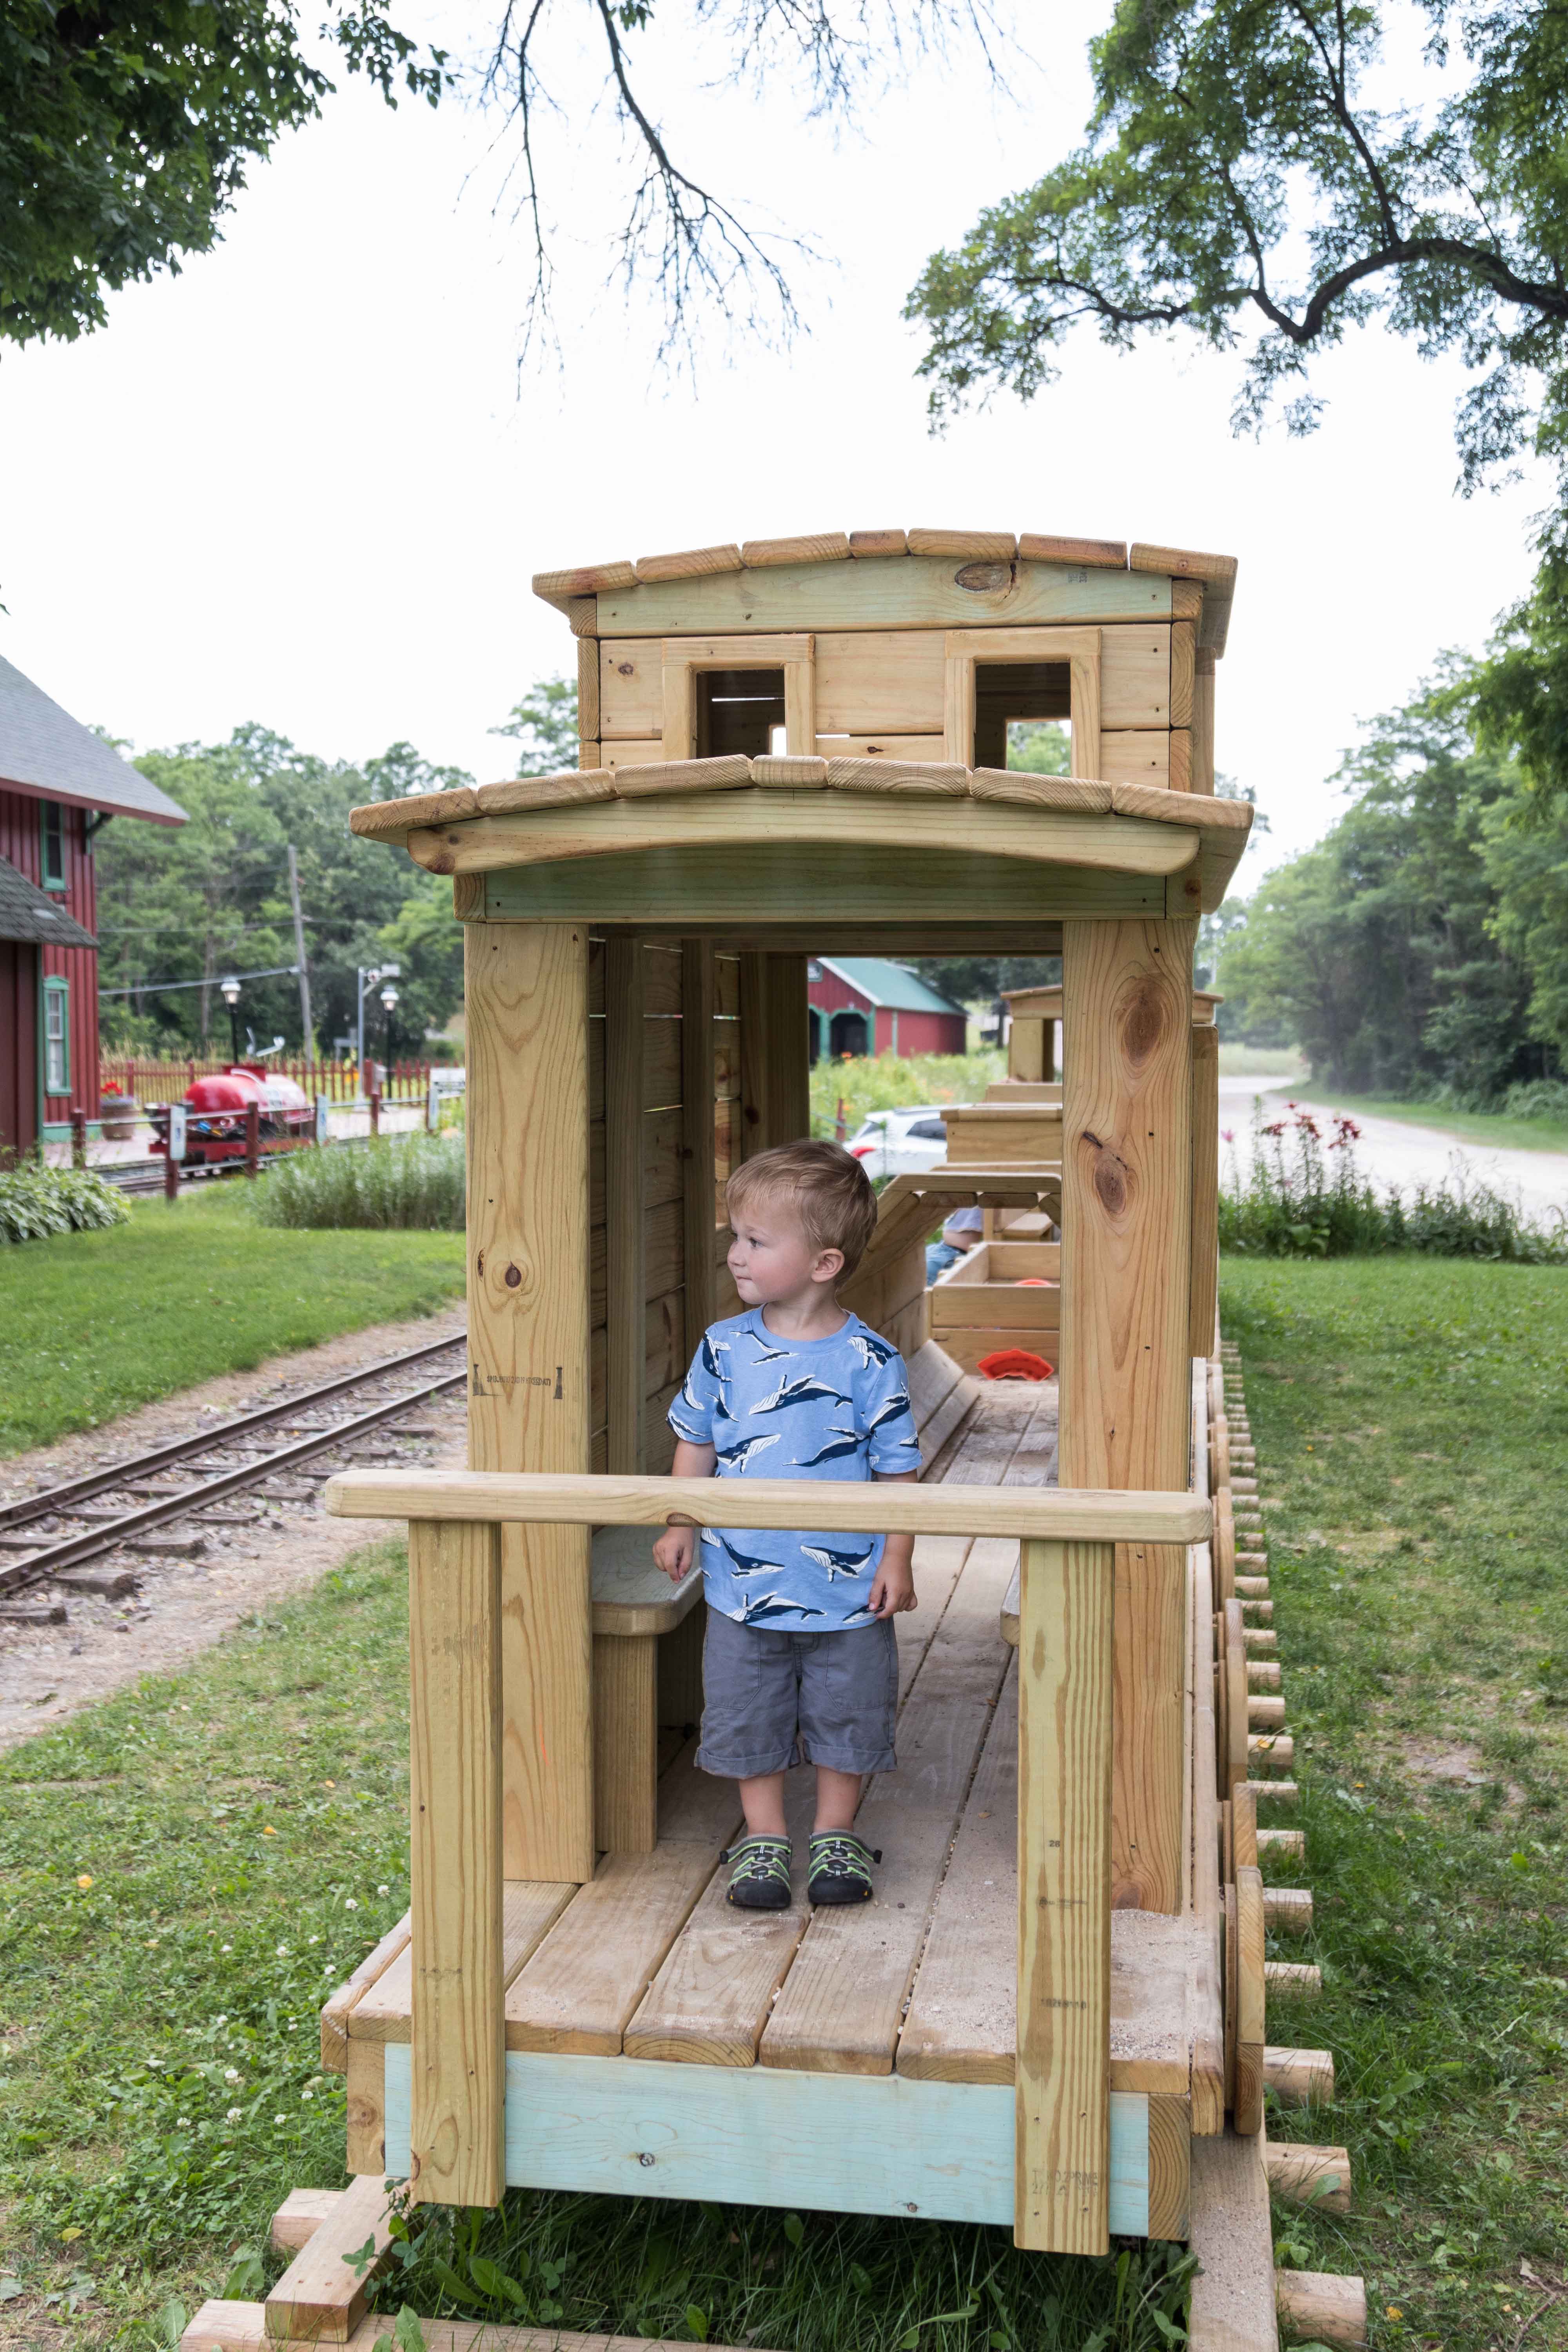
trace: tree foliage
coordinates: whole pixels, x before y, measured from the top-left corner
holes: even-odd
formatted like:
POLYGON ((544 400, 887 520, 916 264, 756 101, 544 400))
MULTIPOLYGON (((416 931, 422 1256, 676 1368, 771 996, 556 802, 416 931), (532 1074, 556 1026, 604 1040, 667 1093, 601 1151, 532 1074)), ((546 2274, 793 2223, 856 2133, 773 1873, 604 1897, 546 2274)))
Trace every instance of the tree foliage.
MULTIPOLYGON (((46 336, 71 339, 105 322, 105 296, 211 247, 253 161, 265 158, 281 133, 315 115, 333 84, 301 51, 296 11, 284 0, 9 0, 0 14, 0 335, 23 343, 46 336)), ((366 74, 394 105, 398 86, 434 103, 448 79, 444 52, 424 52, 368 0, 331 0, 327 31, 353 72, 366 74)))
POLYGON ((1443 676, 1374 724, 1339 772, 1354 802, 1319 844, 1271 872, 1218 945, 1218 979, 1235 1030, 1259 1043, 1299 1042, 1318 1076, 1348 1090, 1412 1096, 1444 1087, 1467 1101, 1494 1103, 1510 1086, 1550 1076, 1568 1046, 1568 991, 1561 982, 1561 923, 1568 903, 1568 820, 1553 840, 1520 824, 1522 787, 1517 767, 1477 747, 1466 710, 1473 673, 1451 661, 1443 676))

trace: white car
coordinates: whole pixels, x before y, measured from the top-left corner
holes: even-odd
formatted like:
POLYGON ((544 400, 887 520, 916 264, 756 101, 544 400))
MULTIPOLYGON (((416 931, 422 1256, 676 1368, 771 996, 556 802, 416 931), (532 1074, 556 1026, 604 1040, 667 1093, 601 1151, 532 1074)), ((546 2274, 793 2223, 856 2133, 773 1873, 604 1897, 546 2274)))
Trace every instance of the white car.
POLYGON ((874 1182, 906 1172, 923 1172, 945 1164, 947 1154, 946 1129, 941 1112, 932 1107, 902 1108, 870 1114, 845 1147, 862 1161, 874 1182))

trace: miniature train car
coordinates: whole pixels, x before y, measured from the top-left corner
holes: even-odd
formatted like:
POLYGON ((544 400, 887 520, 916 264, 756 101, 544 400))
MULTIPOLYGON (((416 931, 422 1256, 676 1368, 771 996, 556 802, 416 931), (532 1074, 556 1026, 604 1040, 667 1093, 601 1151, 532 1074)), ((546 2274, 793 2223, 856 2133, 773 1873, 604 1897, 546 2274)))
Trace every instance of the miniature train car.
MULTIPOLYGON (((258 1111, 258 1148, 263 1157, 314 1141, 316 1114, 310 1099, 291 1078, 258 1065, 237 1065, 224 1073, 197 1078, 187 1087, 183 1102, 185 1114, 183 1167, 198 1167, 244 1160, 247 1150, 247 1118, 253 1105, 258 1111)), ((150 1152, 166 1156, 169 1148, 170 1106, 161 1105, 148 1111, 155 1133, 150 1152)))

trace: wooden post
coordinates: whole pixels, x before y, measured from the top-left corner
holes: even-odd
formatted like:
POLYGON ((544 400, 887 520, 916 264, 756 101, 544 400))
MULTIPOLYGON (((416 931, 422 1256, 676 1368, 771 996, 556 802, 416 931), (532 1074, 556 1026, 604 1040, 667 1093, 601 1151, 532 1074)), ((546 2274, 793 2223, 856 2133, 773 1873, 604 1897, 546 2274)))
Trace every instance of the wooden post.
POLYGON ((1194 1026, 1192 1040, 1192 1258, 1188 1351, 1192 1357, 1207 1358, 1215 1344, 1217 1308, 1218 1097, 1217 1082, 1218 1033, 1213 1026, 1194 1026))
POLYGON ((607 1344, 606 1378, 607 1467, 610 1473, 641 1473, 645 1339, 645 1196, 644 1170, 645 949, 636 934, 614 933, 605 947, 605 1175, 607 1344))
POLYGON ((766 958, 767 1006, 765 1088, 765 1128, 769 1147, 801 1139, 810 1134, 809 1001, 805 954, 773 953, 766 958))
POLYGON ((413 1521, 410 1526, 412 2060, 411 2179, 416 2201, 494 2207, 504 2190, 505 2027, 502 1949, 500 1549, 497 1528, 487 1523, 413 1521))
POLYGON ((1114 1547, 1026 1540, 1022 1547, 1019 1646, 1018 1950, 1015 2243, 1034 2250, 1100 2255, 1109 2246, 1112 1698, 1114 1547))
MULTIPOLYGON (((582 924, 501 923, 466 926, 468 1211, 468 1457, 471 1469, 588 1471, 588 1223, 587 930, 582 924)), ((589 1563, 586 1529, 509 1525, 501 1530, 504 1835, 506 1877, 584 1882, 594 1874, 589 1563)))
POLYGON ((731 1173, 742 1162, 768 1148, 773 1139, 768 1130, 768 1071, 771 1056, 769 1028, 771 996, 768 977, 769 960, 764 954, 746 952, 740 957, 740 1094, 738 1130, 731 1138, 731 1173))
POLYGON ((369 1127, 370 1135, 373 1139, 379 1136, 382 1102, 382 1092, 379 1087, 373 1083, 368 1096, 369 1127))
POLYGON ((254 1100, 246 1106, 245 1121, 245 1167, 247 1179, 255 1179, 258 1173, 259 1157, 259 1105, 254 1100))
MULTIPOLYGON (((1064 1068, 1060 1369, 1060 1476, 1063 1486, 1170 1490, 1188 1484, 1191 1203, 1191 961, 1196 925, 1189 921, 1072 920, 1064 924, 1064 1068)), ((1182 1824, 1185 1562, 1180 1547, 1118 1546, 1115 1652, 1116 1734, 1113 1853, 1116 1905, 1174 1914, 1183 1905, 1182 1824)))
POLYGON ((712 946, 702 940, 682 941, 682 1160, 683 1274, 686 1307, 685 1350, 689 1360, 715 1315, 716 1182, 715 1178, 715 976, 712 946))
POLYGON ((73 1107, 69 1114, 71 1161, 73 1169, 85 1169, 87 1164, 87 1118, 85 1110, 79 1107, 73 1107))

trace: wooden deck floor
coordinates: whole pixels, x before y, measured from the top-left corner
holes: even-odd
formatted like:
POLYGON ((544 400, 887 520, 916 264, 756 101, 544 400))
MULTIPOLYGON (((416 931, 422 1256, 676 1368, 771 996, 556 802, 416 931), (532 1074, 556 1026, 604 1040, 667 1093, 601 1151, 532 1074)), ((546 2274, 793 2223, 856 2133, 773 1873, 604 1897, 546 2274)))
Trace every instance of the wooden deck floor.
MULTIPOLYGON (((919 1611, 897 1620, 900 1666, 900 1770, 869 1785, 858 1821, 860 1833, 884 1854, 874 1902, 853 1911, 810 1912, 803 1884, 812 1775, 804 1768, 791 1776, 790 1815, 797 1837, 795 1900, 784 1913, 743 1916, 727 1906, 719 1851, 742 1826, 732 1786, 696 1770, 691 1740, 674 1752, 660 1780, 659 1843, 651 1854, 606 1856, 589 1885, 509 1884, 505 1916, 508 2050, 999 2085, 1013 2081, 1016 1948, 1016 1700, 1015 1654, 1001 1637, 1000 1612, 1019 1549, 1014 1541, 921 1538, 915 1551, 919 1611)), ((1111 2089, 1183 2095, 1189 2087, 1201 1937, 1194 1919, 1120 1912, 1113 1916, 1111 2089)), ((1056 1390, 1054 1384, 985 1388, 927 1470, 950 1483, 1052 1485, 1056 1475, 1056 1390)), ((406 1948, 359 2000, 347 2021, 351 2041, 405 2044, 410 2038, 411 1956, 406 1948)))

